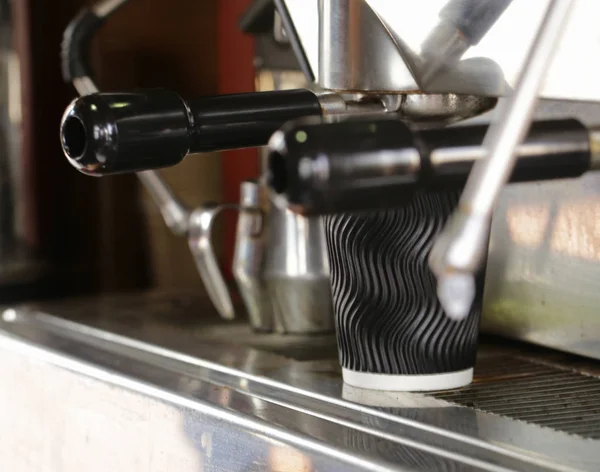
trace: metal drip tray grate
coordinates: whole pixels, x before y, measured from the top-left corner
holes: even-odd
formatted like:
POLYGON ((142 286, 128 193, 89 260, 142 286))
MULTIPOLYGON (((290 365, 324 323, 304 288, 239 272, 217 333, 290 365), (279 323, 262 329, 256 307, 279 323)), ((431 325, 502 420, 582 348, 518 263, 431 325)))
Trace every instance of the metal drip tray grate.
POLYGON ((533 362, 516 356, 487 356, 477 362, 474 384, 466 388, 450 391, 436 392, 431 395, 436 398, 489 413, 501 415, 506 417, 531 423, 591 439, 600 439, 600 378, 546 364, 533 362))

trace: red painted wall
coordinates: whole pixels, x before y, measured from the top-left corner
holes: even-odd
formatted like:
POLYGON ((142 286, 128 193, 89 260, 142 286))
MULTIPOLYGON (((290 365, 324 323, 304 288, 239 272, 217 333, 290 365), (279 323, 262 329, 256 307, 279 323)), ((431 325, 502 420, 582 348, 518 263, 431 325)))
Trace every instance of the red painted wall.
MULTIPOLYGON (((254 55, 254 41, 250 36, 242 33, 238 26, 238 20, 253 0, 219 0, 218 5, 218 90, 219 94, 247 92, 253 91, 255 87, 255 73, 253 65, 254 55)), ((258 153, 256 149, 244 149, 221 153, 221 158, 223 185, 223 202, 237 203, 239 199, 239 190, 240 184, 243 180, 257 177, 259 173, 259 164, 258 153)), ((224 217, 225 243, 225 273, 231 278, 231 271, 237 214, 227 211, 224 217)))

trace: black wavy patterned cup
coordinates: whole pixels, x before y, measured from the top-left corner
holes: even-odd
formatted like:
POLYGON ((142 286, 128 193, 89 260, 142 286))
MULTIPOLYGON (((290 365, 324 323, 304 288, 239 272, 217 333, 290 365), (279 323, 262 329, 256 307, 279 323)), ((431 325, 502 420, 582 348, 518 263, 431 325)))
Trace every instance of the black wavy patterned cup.
POLYGON ((421 391, 451 389, 469 384, 472 380, 478 339, 483 280, 479 278, 476 300, 469 316, 461 321, 454 321, 445 315, 436 295, 436 280, 428 266, 428 256, 433 243, 458 202, 459 192, 439 192, 418 193, 409 204, 397 209, 361 214, 328 215, 325 219, 338 347, 344 382, 363 389, 421 391))

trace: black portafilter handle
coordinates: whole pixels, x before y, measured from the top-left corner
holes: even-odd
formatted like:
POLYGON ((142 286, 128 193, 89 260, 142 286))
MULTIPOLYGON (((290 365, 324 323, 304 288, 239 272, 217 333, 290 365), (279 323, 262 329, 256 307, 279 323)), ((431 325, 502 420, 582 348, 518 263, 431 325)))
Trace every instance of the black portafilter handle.
POLYGON ((180 162, 187 154, 265 145, 272 133, 288 121, 302 117, 322 114, 318 96, 307 90, 293 90, 210 96, 187 100, 182 99, 177 93, 166 90, 153 90, 125 93, 98 93, 75 99, 65 111, 61 124, 61 141, 64 153, 72 165, 84 173, 97 176, 140 171, 172 166, 180 162))
MULTIPOLYGON (((270 141, 268 178, 269 184, 275 192, 285 197, 290 208, 295 212, 306 215, 318 215, 375 210, 401 206, 420 190, 461 190, 475 161, 483 157, 482 142, 488 129, 488 125, 465 125, 445 128, 421 129, 393 117, 366 119, 351 119, 335 122, 325 122, 321 119, 306 119, 286 124, 274 134, 270 141)), ((526 138, 517 150, 518 160, 511 176, 511 182, 537 181, 580 176, 591 168, 590 134, 584 125, 572 119, 533 122, 526 138)))

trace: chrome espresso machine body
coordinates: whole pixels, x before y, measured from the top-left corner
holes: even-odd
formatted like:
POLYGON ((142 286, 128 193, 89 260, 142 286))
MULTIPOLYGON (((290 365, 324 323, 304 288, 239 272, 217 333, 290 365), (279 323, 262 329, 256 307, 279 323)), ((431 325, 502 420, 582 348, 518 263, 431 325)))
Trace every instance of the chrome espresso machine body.
POLYGON ((186 237, 210 299, 152 294, 22 305, 4 309, 0 323, 1 373, 12 386, 0 388, 0 402, 13 408, 0 412, 2 470, 91 470, 100 463, 114 470, 372 470, 597 470, 600 465, 600 336, 594 289, 600 275, 597 229, 600 153, 600 71, 590 59, 600 43, 593 23, 600 9, 594 0, 433 0, 426 2, 375 0, 255 0, 239 25, 257 38, 259 92, 187 99, 167 90, 99 93, 87 62, 87 48, 94 32, 128 0, 105 0, 80 14, 65 33, 62 71, 81 96, 68 106, 61 125, 61 142, 68 161, 83 173, 96 176, 135 171, 160 208, 166 223, 175 233, 186 237), (212 249, 211 230, 216 214, 232 205, 208 204, 190 211, 160 177, 159 168, 178 164, 186 155, 241 147, 263 147, 263 173, 242 186, 233 270, 249 321, 240 320, 212 249), (189 313, 214 311, 213 319, 190 324, 189 313), (25 450, 41 451, 33 459, 25 450))

